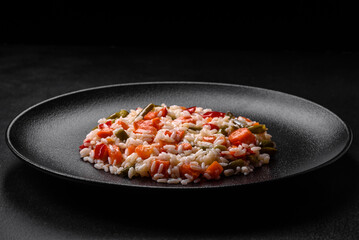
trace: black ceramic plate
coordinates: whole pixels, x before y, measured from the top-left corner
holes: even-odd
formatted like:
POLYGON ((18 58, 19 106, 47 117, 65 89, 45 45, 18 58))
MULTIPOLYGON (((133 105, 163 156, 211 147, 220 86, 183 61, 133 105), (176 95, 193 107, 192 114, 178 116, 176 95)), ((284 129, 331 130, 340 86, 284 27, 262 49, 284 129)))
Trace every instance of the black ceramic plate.
POLYGON ((172 82, 163 82, 159 83, 123 84, 87 89, 59 96, 40 103, 24 111, 11 122, 7 130, 6 136, 9 147, 18 157, 37 168, 61 177, 94 183, 134 187, 163 188, 213 188, 244 185, 269 181, 284 178, 313 170, 332 162, 344 154, 350 146, 352 136, 351 132, 343 121, 333 113, 323 107, 304 99, 280 92, 257 88, 237 85, 187 82, 176 83, 172 82), (190 106, 196 105, 223 112, 230 111, 236 115, 241 115, 266 124, 273 139, 277 144, 279 151, 270 164, 257 169, 247 176, 235 176, 215 181, 204 181, 198 184, 190 184, 186 186, 161 184, 146 178, 136 178, 131 180, 97 170, 91 164, 83 162, 80 158, 78 149, 86 135, 96 124, 99 119, 121 109, 132 109, 146 105, 150 102, 160 104, 190 106))

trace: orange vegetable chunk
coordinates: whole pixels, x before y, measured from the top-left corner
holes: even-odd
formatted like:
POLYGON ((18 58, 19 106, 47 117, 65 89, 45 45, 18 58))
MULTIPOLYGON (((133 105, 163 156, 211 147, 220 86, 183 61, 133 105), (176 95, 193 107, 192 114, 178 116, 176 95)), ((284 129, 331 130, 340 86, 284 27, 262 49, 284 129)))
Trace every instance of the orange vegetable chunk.
POLYGON ((239 128, 230 134, 228 138, 229 140, 232 144, 237 146, 243 143, 248 144, 255 144, 256 142, 256 138, 251 131, 246 128, 239 128))
POLYGON ((223 167, 216 161, 215 161, 206 169, 205 173, 209 174, 210 175, 212 179, 216 179, 223 171, 223 167))

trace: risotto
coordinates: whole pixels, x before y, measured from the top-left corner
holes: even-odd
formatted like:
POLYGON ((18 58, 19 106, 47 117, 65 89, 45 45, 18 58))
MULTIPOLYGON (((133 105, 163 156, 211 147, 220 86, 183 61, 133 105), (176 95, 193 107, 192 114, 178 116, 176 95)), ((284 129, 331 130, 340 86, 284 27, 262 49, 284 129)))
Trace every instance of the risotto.
POLYGON ((241 116, 236 117, 230 112, 224 113, 198 107, 192 107, 188 108, 175 105, 170 106, 149 104, 148 106, 134 110, 122 110, 98 121, 98 125, 88 134, 80 147, 80 155, 84 161, 92 163, 96 169, 101 169, 112 174, 130 178, 139 177, 148 177, 160 183, 179 184, 197 183, 201 181, 214 180, 240 174, 246 175, 250 173, 256 168, 269 163, 271 156, 277 151, 275 144, 268 133, 265 125, 241 116))

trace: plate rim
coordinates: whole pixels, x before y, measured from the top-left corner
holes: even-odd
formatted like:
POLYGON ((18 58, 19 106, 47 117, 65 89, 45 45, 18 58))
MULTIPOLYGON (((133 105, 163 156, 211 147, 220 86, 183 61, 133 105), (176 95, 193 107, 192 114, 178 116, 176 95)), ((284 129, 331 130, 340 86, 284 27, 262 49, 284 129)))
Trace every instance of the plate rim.
POLYGON ((343 156, 347 152, 351 145, 353 140, 353 133, 349 125, 348 125, 336 114, 327 108, 319 104, 307 99, 291 94, 280 91, 253 86, 228 83, 208 82, 186 81, 152 81, 148 82, 143 82, 125 83, 105 85, 81 89, 69 92, 52 97, 39 102, 27 108, 15 116, 9 123, 5 132, 5 139, 8 146, 15 156, 22 160, 31 166, 48 174, 68 180, 84 183, 126 188, 139 189, 147 188, 145 189, 188 190, 211 189, 242 187, 257 184, 261 184, 278 181, 285 179, 294 177, 311 172, 328 165, 334 162, 343 156), (326 111, 337 118, 341 122, 348 134, 348 138, 341 152, 332 158, 317 166, 303 171, 273 179, 243 184, 227 185, 220 186, 216 185, 210 185, 200 186, 196 184, 192 186, 182 186, 178 187, 177 185, 142 185, 120 184, 85 178, 80 176, 76 176, 50 169, 39 164, 26 157, 19 152, 11 141, 10 133, 13 126, 19 118, 35 108, 48 102, 67 96, 89 91, 108 88, 129 86, 142 85, 149 85, 151 84, 164 85, 177 84, 175 85, 184 84, 211 85, 216 86, 237 87, 270 92, 282 95, 293 97, 305 102, 312 104, 326 111))

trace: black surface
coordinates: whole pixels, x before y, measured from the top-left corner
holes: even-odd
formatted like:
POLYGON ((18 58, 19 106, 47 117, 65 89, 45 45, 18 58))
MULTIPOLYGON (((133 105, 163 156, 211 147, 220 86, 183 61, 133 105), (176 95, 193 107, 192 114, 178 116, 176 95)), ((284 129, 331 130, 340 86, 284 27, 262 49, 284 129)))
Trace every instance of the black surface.
POLYGON ((4 140, 0 142, 2 151, 0 165, 0 239, 139 239, 144 238, 161 239, 176 238, 181 239, 202 238, 284 239, 357 239, 359 235, 359 207, 358 110, 358 52, 321 52, 315 53, 295 52, 254 52, 209 50, 131 49, 104 47, 42 47, 2 46, 0 50, 0 99, 1 135, 5 135, 6 127, 17 114, 36 103, 57 95, 85 88, 118 83, 152 81, 201 81, 235 83, 271 89, 299 96, 320 104, 336 114, 352 128, 354 137, 353 144, 347 153, 337 161, 316 171, 282 181, 240 188, 240 190, 194 191, 190 193, 173 191, 166 196, 160 191, 125 191, 113 188, 82 184, 57 178, 33 169, 20 160, 8 149, 4 140))
POLYGON ((56 97, 30 108, 21 114, 12 121, 7 131, 7 142, 11 150, 21 159, 35 167, 61 177, 95 183, 134 187, 185 189, 218 188, 265 182, 280 179, 310 171, 326 165, 342 156, 350 146, 352 135, 346 124, 333 113, 314 103, 297 97, 279 92, 245 86, 188 82, 152 82, 152 83, 117 85, 88 89, 56 97), (270 130, 279 151, 269 165, 264 166, 248 176, 238 176, 227 178, 223 178, 219 181, 203 181, 198 184, 180 185, 173 185, 157 183, 147 178, 135 178, 131 180, 97 170, 88 164, 81 161, 78 151, 78 147, 88 133, 96 124, 98 119, 108 116, 122 109, 135 109, 140 106, 146 106, 149 102, 183 106, 199 106, 223 112, 231 111, 235 116, 245 116, 265 124, 270 130))

